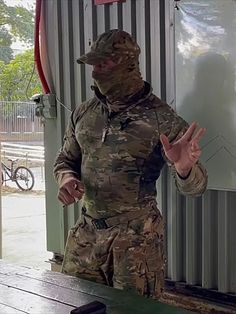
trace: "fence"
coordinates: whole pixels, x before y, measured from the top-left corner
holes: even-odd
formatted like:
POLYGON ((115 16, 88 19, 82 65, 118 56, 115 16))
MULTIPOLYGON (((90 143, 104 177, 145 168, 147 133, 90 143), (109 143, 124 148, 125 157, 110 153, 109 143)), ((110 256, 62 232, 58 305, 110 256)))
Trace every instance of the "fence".
POLYGON ((8 141, 21 142, 27 142, 32 141, 39 142, 43 143, 43 127, 41 123, 39 118, 35 115, 36 107, 35 103, 31 102, 7 101, 0 101, 0 138, 2 142, 8 141))
POLYGON ((42 146, 33 146, 17 144, 10 143, 6 142, 2 142, 1 145, 1 155, 3 159, 9 159, 7 158, 14 159, 18 158, 16 159, 24 160, 26 163, 29 162, 44 163, 44 147, 42 146))

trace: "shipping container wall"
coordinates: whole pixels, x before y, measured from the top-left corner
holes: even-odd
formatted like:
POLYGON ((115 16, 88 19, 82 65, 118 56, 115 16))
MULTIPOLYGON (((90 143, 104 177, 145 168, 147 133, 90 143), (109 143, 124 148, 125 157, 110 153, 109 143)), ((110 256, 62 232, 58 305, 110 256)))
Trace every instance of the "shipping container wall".
MULTIPOLYGON (((171 0, 132 0, 120 1, 109 4, 95 6, 93 0, 44 0, 43 4, 45 36, 44 54, 48 56, 47 65, 47 75, 52 90, 57 96, 58 100, 57 117, 56 122, 47 120, 45 128, 46 162, 46 184, 47 228, 48 250, 58 253, 63 253, 67 232, 79 216, 79 206, 70 206, 64 210, 56 200, 57 189, 51 173, 56 151, 61 146, 64 131, 71 111, 84 100, 90 98, 92 94, 91 88, 92 80, 90 67, 76 64, 76 59, 85 52, 89 50, 92 42, 101 33, 107 30, 116 28, 123 29, 131 33, 137 40, 141 48, 140 66, 144 79, 151 83, 155 94, 165 100, 175 108, 175 30, 175 2, 171 0)), ((163 173, 158 183, 158 201, 166 221, 166 252, 168 260, 167 277, 174 281, 184 281, 189 284, 216 289, 223 292, 236 292, 236 229, 234 225, 236 218, 236 196, 234 192, 220 191, 207 191, 204 196, 196 199, 186 198, 178 194, 168 170, 164 169, 163 173)))
POLYGON ((202 152, 201 160, 208 171, 208 190, 202 198, 191 199, 182 197, 175 193, 171 193, 171 183, 169 179, 167 197, 170 203, 168 215, 168 254, 169 252, 168 275, 175 280, 182 280, 192 285, 199 285, 205 288, 217 289, 222 292, 229 292, 236 293, 236 228, 233 227, 236 220, 236 162, 236 105, 235 81, 236 69, 235 47, 236 33, 236 2, 229 0, 213 0, 205 1, 183 0, 178 3, 178 10, 175 10, 175 57, 176 83, 175 102, 177 112, 189 122, 197 121, 202 127, 206 127, 207 131, 201 142, 202 152))
POLYGON ((56 201, 57 193, 57 188, 52 175, 52 169, 55 156, 62 143, 63 136, 68 119, 72 110, 83 101, 89 99, 92 95, 92 87, 91 66, 80 65, 76 62, 77 58, 89 50, 92 43, 98 35, 107 30, 119 28, 131 33, 141 47, 140 66, 144 80, 152 83, 153 90, 159 97, 165 88, 165 83, 161 86, 161 77, 165 64, 160 62, 160 42, 166 39, 160 36, 160 27, 165 28, 164 22, 166 18, 162 18, 162 26, 160 22, 160 8, 164 12, 165 1, 136 0, 120 1, 104 5, 95 5, 93 0, 44 0, 42 4, 43 15, 41 23, 42 27, 42 45, 43 65, 51 90, 57 97, 57 120, 46 120, 45 131, 45 141, 47 158, 46 169, 46 190, 50 191, 46 196, 47 218, 47 238, 48 250, 59 253, 63 252, 68 230, 74 223, 79 216, 79 206, 77 205, 62 209, 60 204, 56 201))

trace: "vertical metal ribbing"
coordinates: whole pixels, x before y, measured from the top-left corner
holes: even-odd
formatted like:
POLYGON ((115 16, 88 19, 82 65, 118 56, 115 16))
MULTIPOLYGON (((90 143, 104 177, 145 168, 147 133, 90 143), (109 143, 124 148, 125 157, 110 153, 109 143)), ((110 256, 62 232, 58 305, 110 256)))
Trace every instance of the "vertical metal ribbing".
POLYGON ((131 1, 127 1, 122 4, 122 20, 123 22, 122 29, 131 34, 131 22, 132 18, 131 7, 131 1))
POLYGON ((217 288, 217 280, 216 276, 217 272, 217 246, 218 232, 217 227, 218 217, 217 219, 218 202, 217 191, 207 191, 204 196, 203 203, 202 228, 202 286, 205 288, 217 288))
POLYGON ((165 4, 165 0, 159 0, 159 5, 160 3, 159 10, 160 31, 160 66, 161 78, 160 82, 161 86, 161 99, 164 101, 166 101, 166 35, 165 22, 165 18, 166 12, 165 14, 166 9, 165 4))
MULTIPOLYGON (((172 60, 173 48, 172 8, 167 5, 173 5, 173 1, 155 0, 128 0, 103 6, 94 6, 93 0, 81 0, 59 1, 48 0, 43 2, 43 6, 48 8, 45 12, 48 53, 52 74, 53 84, 58 98, 72 107, 91 96, 90 86, 92 82, 91 75, 91 70, 89 66, 75 64, 76 58, 90 49, 89 43, 95 39, 100 31, 115 28, 123 28, 136 37, 142 49, 141 64, 142 72, 145 79, 150 79, 155 93, 165 100, 171 100, 173 93, 173 65, 167 60, 172 60), (103 18, 99 18, 99 9, 101 9, 103 18), (70 58, 74 58, 75 63, 71 64, 70 58), (150 33, 147 23, 150 19, 150 33), (151 69, 148 68, 151 63, 151 69)), ((235 226, 236 214, 235 206, 236 200, 236 194, 232 192, 208 191, 203 198, 203 204, 200 198, 196 200, 186 199, 175 194, 172 178, 167 176, 165 168, 160 179, 159 197, 164 218, 168 216, 168 237, 166 233, 168 241, 168 275, 171 279, 178 280, 185 279, 188 284, 200 283, 207 288, 217 288, 223 292, 236 292, 236 230, 235 226)), ((59 104, 57 120, 47 120, 45 125, 46 165, 46 188, 50 186, 50 193, 46 194, 47 220, 47 241, 48 249, 55 252, 63 251, 66 236, 71 219, 56 200, 57 188, 51 174, 53 160, 56 154, 57 148, 61 146, 65 127, 68 116, 59 104), (58 143, 52 146, 56 138, 58 143)), ((77 215, 76 209, 73 216, 77 215)))
MULTIPOLYGON (((92 1, 91 6, 92 21, 92 39, 94 42, 97 38, 98 34, 97 26, 98 24, 97 15, 97 6, 95 6, 94 1, 92 1)), ((88 20, 87 23, 91 23, 91 21, 88 20)), ((88 24, 87 27, 89 26, 88 24)))
POLYGON ((159 13, 160 9, 159 5, 159 1, 150 1, 150 49, 151 71, 151 79, 153 90, 153 91, 156 95, 160 97, 160 80, 161 82, 160 75, 160 26, 159 13))
POLYGON ((137 22, 136 5, 136 0, 130 0, 131 6, 131 32, 132 36, 136 41, 137 39, 137 30, 136 26, 137 22))
POLYGON ((110 5, 108 4, 106 5, 104 5, 104 17, 105 31, 107 31, 111 29, 110 24, 110 18, 109 9, 110 5))
POLYGON ((150 60, 151 56, 150 51, 150 1, 148 0, 141 0, 136 2, 136 37, 137 41, 141 48, 140 63, 140 69, 144 80, 149 80, 147 81, 151 82, 151 64, 150 60), (149 41, 146 40, 149 39, 149 41))
POLYGON ((97 31, 98 35, 104 32, 105 32, 105 6, 103 5, 99 5, 96 7, 97 15, 97 31))
POLYGON ((168 262, 167 267, 167 276, 172 279, 173 270, 172 241, 173 236, 172 221, 173 215, 172 211, 173 199, 172 197, 173 183, 172 181, 173 179, 167 166, 166 166, 164 170, 164 172, 162 172, 162 183, 163 181, 162 188, 163 186, 165 193, 164 192, 163 204, 167 206, 163 206, 163 215, 165 219, 166 223, 166 234, 165 232, 167 259, 168 262))
POLYGON ((211 197, 211 192, 208 191, 207 195, 205 195, 204 199, 203 204, 202 227, 202 280, 202 286, 205 288, 211 288, 212 284, 211 261, 212 258, 210 249, 211 245, 210 241, 212 237, 211 234, 211 217, 210 206, 212 198, 211 197))
POLYGON ((175 39, 174 28, 174 1, 166 1, 165 4, 165 30, 166 34, 165 43, 166 68, 166 86, 169 88, 166 88, 166 102, 173 107, 175 107, 175 54, 174 37, 175 39))
POLYGON ((218 194, 218 239, 217 237, 218 243, 218 289, 222 292, 229 292, 229 248, 228 250, 229 245, 228 241, 229 237, 229 220, 228 197, 227 199, 228 193, 224 191, 219 191, 218 194))
POLYGON ((110 24, 110 28, 113 29, 117 29, 119 28, 118 23, 118 3, 116 2, 114 3, 109 6, 110 24))
POLYGON ((186 240, 186 279, 187 283, 195 285, 195 284, 199 284, 200 280, 199 278, 199 274, 201 271, 201 255, 199 255, 199 249, 201 246, 201 212, 201 208, 200 204, 202 199, 198 200, 191 197, 187 197, 186 200, 186 240))
MULTIPOLYGON (((110 4, 106 4, 108 5, 102 5, 94 6, 94 10, 96 13, 97 28, 96 30, 97 36, 101 34, 106 31, 110 30, 110 4)), ((94 39, 96 39, 95 37, 94 39)))
MULTIPOLYGON (((46 191, 50 191, 50 193, 46 193, 46 205, 47 249, 54 252, 63 252, 65 243, 66 236, 64 227, 63 212, 61 206, 57 201, 57 186, 52 174, 53 164, 56 155, 59 148, 62 144, 62 140, 65 128, 65 115, 64 110, 58 103, 57 110, 57 119, 47 119, 45 123, 44 133, 45 153, 45 157, 46 161, 45 166, 46 191), (55 138, 57 142, 55 146, 55 138)), ((50 16, 46 16, 45 21, 49 24, 45 27, 48 37, 49 57, 50 63, 53 67, 52 71, 54 76, 54 84, 57 96, 60 99, 64 102, 64 88, 63 65, 62 32, 61 21, 62 17, 61 6, 61 2, 60 0, 56 2, 48 2, 51 5, 50 10, 44 12, 50 13, 50 16)), ((43 2, 45 6, 47 4, 43 2)))
POLYGON ((229 267, 229 273, 228 271, 229 276, 228 285, 228 292, 236 293, 236 229, 235 225, 236 217, 236 193, 234 192, 227 192, 227 196, 228 208, 229 217, 228 222, 229 222, 228 229, 228 236, 227 240, 228 244, 229 267))
POLYGON ((145 40, 145 47, 146 65, 146 74, 145 72, 147 82, 151 83, 152 80, 151 75, 151 63, 152 65, 151 58, 151 36, 150 29, 151 31, 150 20, 150 0, 146 0, 145 3, 145 40))
POLYGON ((172 222, 174 225, 174 229, 172 233, 172 255, 173 259, 172 266, 172 272, 173 280, 178 281, 183 281, 185 276, 184 277, 184 273, 185 267, 184 269, 186 253, 185 243, 186 227, 184 217, 185 219, 186 198, 181 195, 177 192, 175 187, 175 193, 172 205, 174 210, 173 211, 175 214, 175 219, 173 216, 172 222))
MULTIPOLYGON (((54 56, 55 64, 55 70, 56 74, 55 76, 55 80, 57 95, 57 96, 63 104, 64 102, 64 87, 63 58, 64 60, 63 55, 62 32, 62 22, 61 24, 62 17, 61 4, 62 0, 58 0, 55 7, 56 12, 55 21, 55 52, 54 56)), ((61 134, 61 142, 65 129, 65 118, 64 111, 65 109, 60 105, 58 105, 57 112, 58 112, 57 119, 59 126, 60 124, 61 134)))
POLYGON ((73 64, 74 68, 74 83, 75 97, 75 101, 76 105, 78 105, 83 101, 85 100, 86 94, 86 90, 85 69, 85 65, 81 65, 76 62, 76 61, 80 56, 84 54, 85 50, 84 43, 84 18, 83 1, 79 0, 75 0, 77 1, 72 1, 73 26, 74 46, 74 60, 73 64))
MULTIPOLYGON (((95 10, 92 0, 84 0, 83 6, 84 16, 84 42, 85 52, 89 52, 91 45, 95 39, 97 34, 95 34, 96 27, 94 24, 96 23, 96 19, 94 20, 93 18, 95 14, 94 12, 95 10)), ((88 99, 92 97, 91 85, 93 85, 93 81, 91 75, 91 68, 89 65, 85 65, 85 74, 86 84, 85 88, 86 92, 86 99, 88 99)))
POLYGON ((118 20, 118 29, 123 29, 123 13, 122 15, 123 9, 123 3, 121 2, 119 2, 117 6, 118 20))
MULTIPOLYGON (((63 34, 67 34, 67 36, 63 36, 63 55, 64 81, 66 85, 64 88, 65 92, 65 105, 72 110, 76 107, 75 98, 75 64, 78 68, 79 65, 76 62, 74 55, 74 33, 73 29, 74 25, 73 18, 73 0, 67 1, 62 1, 62 13, 63 11, 62 20, 62 30, 63 34)), ((67 233, 70 228, 74 225, 79 215, 79 209, 77 203, 70 206, 64 210, 64 227, 67 233)), ((71 113, 67 110, 65 111, 66 121, 68 121, 71 113)))
MULTIPOLYGON (((65 92, 65 103, 72 111, 75 107, 75 91, 74 80, 75 82, 74 73, 74 65, 75 61, 74 54, 74 48, 73 27, 72 0, 62 1, 62 9, 63 13, 62 18, 62 30, 63 34, 67 34, 67 36, 63 36, 63 58, 64 56, 63 65, 64 80, 66 83, 68 88, 64 88, 65 92)), ((68 118, 70 115, 67 110, 65 113, 68 118)))

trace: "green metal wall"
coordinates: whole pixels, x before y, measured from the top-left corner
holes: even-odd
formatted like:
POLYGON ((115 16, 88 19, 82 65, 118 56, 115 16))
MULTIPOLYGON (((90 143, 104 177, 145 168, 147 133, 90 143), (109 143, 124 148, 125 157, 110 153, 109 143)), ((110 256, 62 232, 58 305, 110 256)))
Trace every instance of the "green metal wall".
POLYGON ((95 6, 93 0, 44 0, 43 5, 43 13, 42 50, 45 57, 44 64, 50 86, 52 91, 68 110, 58 103, 57 108, 57 120, 46 120, 45 130, 46 172, 47 244, 48 250, 58 253, 63 253, 67 232, 79 216, 78 204, 64 209, 57 200, 57 188, 52 175, 52 168, 56 153, 62 143, 63 134, 71 111, 85 99, 89 99, 92 95, 91 89, 92 81, 90 68, 76 63, 76 59, 89 49, 91 43, 98 35, 106 30, 117 28, 123 29, 131 33, 136 38, 142 49, 140 60, 140 66, 144 79, 151 82, 155 93, 160 96, 162 87, 160 77, 161 68, 160 55, 160 40, 164 40, 160 35, 160 27, 165 28, 165 21, 164 16, 161 20, 162 25, 160 25, 160 6, 164 7, 164 1, 137 0, 130 0, 123 2, 116 2, 112 4, 95 6))
MULTIPOLYGON (((151 82, 155 93, 175 108, 175 66, 174 51, 175 35, 174 31, 175 17, 174 0, 129 0, 95 7, 92 0, 45 0, 43 2, 45 31, 46 45, 42 48, 49 61, 45 65, 52 90, 61 102, 71 110, 84 99, 88 99, 91 95, 90 85, 92 81, 89 68, 84 66, 78 66, 75 61, 77 57, 87 51, 91 42, 103 31, 114 28, 122 28, 133 34, 142 48, 140 64, 144 79, 151 82)), ((169 279, 220 291, 236 293, 236 230, 234 226, 236 219, 236 198, 235 193, 226 191, 210 190, 201 198, 191 199, 179 195, 166 168, 158 182, 158 201, 166 221, 166 230, 168 266, 167 275, 169 279)), ((78 206, 71 206, 64 210, 56 199, 57 188, 52 175, 52 165, 57 151, 62 143, 62 138, 70 112, 58 103, 58 116, 56 120, 47 120, 45 128, 46 162, 46 185, 47 231, 48 251, 63 253, 64 245, 68 230, 75 221, 79 215, 78 206)))

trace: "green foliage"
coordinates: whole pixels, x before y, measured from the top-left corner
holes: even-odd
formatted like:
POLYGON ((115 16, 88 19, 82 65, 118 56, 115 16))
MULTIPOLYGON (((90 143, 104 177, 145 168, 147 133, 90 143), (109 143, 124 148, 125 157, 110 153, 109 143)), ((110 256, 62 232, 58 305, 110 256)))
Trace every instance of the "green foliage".
POLYGON ((7 29, 3 26, 1 27, 0 28, 0 60, 2 60, 7 63, 12 59, 13 59, 13 52, 11 48, 10 47, 12 42, 12 38, 7 29))
POLYGON ((21 6, 7 6, 4 1, 5 0, 0 0, 0 60, 1 60, 7 63, 13 58, 13 52, 10 46, 14 40, 18 39, 28 44, 32 45, 34 37, 34 10, 29 10, 21 6))
POLYGON ((4 68, 5 64, 4 62, 0 60, 0 76, 4 68))
POLYGON ((25 100, 37 93, 41 93, 41 86, 36 69, 32 75, 34 67, 34 57, 33 50, 31 49, 23 53, 16 56, 9 64, 5 64, 0 61, 0 99, 9 100, 25 100))
POLYGON ((34 34, 34 13, 21 6, 18 6, 14 7, 7 7, 7 24, 10 26, 11 30, 11 34, 12 33, 14 37, 18 37, 20 40, 25 42, 29 44, 33 44, 34 34))

